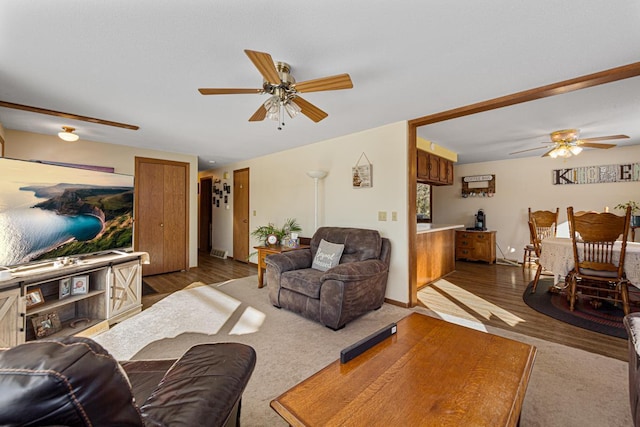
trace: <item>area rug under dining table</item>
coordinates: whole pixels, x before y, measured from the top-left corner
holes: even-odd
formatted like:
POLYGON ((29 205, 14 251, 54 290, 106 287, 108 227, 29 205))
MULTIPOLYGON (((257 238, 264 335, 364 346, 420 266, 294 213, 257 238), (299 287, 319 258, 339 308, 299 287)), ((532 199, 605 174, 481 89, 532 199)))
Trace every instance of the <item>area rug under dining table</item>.
MULTIPOLYGON (((536 293, 531 294, 532 282, 528 285, 523 294, 523 300, 528 306, 541 313, 563 322, 585 329, 615 337, 627 339, 627 334, 622 322, 624 315, 621 305, 615 305, 604 300, 599 308, 594 308, 587 297, 579 295, 574 311, 570 310, 569 303, 565 292, 551 292, 547 291, 554 285, 554 280, 550 278, 544 278, 539 280, 536 293)), ((640 292, 629 289, 632 302, 640 298, 640 292)), ((631 312, 639 312, 640 308, 633 303, 630 308, 631 312)))

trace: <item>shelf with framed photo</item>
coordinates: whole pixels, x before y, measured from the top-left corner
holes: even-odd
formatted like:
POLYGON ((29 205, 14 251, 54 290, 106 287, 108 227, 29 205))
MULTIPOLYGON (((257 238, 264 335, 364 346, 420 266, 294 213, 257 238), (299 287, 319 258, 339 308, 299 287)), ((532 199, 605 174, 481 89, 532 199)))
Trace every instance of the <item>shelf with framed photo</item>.
POLYGON ((74 334, 90 326, 106 320, 106 290, 108 269, 102 268, 96 268, 82 271, 82 274, 71 274, 26 285, 27 308, 26 341, 47 337, 54 337, 74 334), (36 300, 42 300, 38 303, 29 305, 29 296, 36 300), (81 324, 75 323, 79 319, 89 319, 81 324), (69 326, 74 323, 75 328, 69 326))
POLYGON ((23 272, 8 280, 0 283, 0 296, 17 294, 15 306, 18 311, 18 317, 12 309, 10 315, 0 316, 0 345, 15 345, 27 341, 40 339, 46 337, 58 337, 81 334, 88 336, 99 331, 108 329, 109 325, 124 319, 141 311, 141 276, 142 264, 148 261, 147 253, 133 253, 111 254, 92 258, 84 262, 46 269, 35 269, 23 272), (12 328, 15 323, 18 327, 12 328))

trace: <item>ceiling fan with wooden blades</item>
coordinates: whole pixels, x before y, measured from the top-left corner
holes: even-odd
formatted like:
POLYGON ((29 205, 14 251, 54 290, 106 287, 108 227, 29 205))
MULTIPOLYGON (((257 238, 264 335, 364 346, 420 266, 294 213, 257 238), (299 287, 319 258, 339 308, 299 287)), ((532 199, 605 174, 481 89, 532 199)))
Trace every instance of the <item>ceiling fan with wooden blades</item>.
POLYGON ((544 142, 544 147, 533 148, 509 153, 510 155, 542 149, 549 149, 541 156, 544 157, 548 156, 553 158, 560 157, 569 157, 573 155, 578 155, 584 147, 590 148, 605 149, 613 148, 617 144, 602 143, 596 142, 609 140, 626 139, 630 137, 622 134, 588 138, 579 138, 579 129, 566 129, 564 130, 555 131, 550 134, 551 142, 544 142))
POLYGON ((263 83, 262 88, 249 89, 243 88, 198 88, 199 92, 203 95, 256 94, 269 94, 270 96, 249 119, 249 121, 261 121, 268 118, 278 121, 280 130, 280 124, 284 125, 283 120, 283 109, 292 119, 300 112, 315 122, 319 122, 329 115, 300 96, 301 93, 347 89, 354 88, 350 76, 346 73, 333 76, 298 82, 290 75, 291 67, 285 62, 274 62, 270 54, 251 50, 244 50, 246 54, 263 77, 263 83))

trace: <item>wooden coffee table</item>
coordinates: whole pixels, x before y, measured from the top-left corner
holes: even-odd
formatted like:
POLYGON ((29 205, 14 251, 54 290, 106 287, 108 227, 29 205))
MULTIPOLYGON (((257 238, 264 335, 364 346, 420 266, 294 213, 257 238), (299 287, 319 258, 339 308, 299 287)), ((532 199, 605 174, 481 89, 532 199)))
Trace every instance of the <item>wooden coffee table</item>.
POLYGON ((292 426, 363 426, 367 425, 406 426, 430 425, 437 426, 517 426, 536 351, 534 346, 471 329, 420 314, 414 313, 397 322, 397 333, 349 362, 342 364, 337 360, 272 401, 270 406, 292 426))

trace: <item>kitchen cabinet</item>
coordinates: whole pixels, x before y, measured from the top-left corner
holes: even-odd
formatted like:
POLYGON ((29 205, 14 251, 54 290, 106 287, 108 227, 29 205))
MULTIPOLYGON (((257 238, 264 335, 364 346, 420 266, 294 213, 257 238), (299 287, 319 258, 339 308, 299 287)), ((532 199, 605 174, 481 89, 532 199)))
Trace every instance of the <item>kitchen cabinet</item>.
POLYGON ((447 185, 453 185, 453 162, 449 160, 439 157, 439 180, 442 184, 447 185))
POLYGON ((429 180, 429 154, 423 150, 417 149, 417 178, 421 180, 429 180))
POLYGON ((417 149, 417 179, 421 182, 436 185, 453 185, 453 163, 452 161, 427 152, 423 150, 417 149))
POLYGON ((490 263, 495 263, 496 259, 496 231, 457 230, 456 233, 456 260, 461 259, 472 261, 482 261, 490 263))

